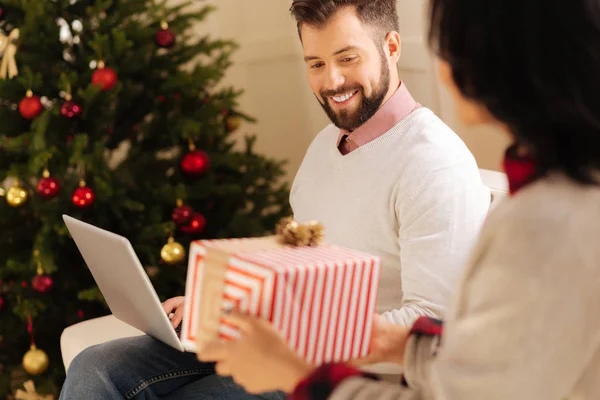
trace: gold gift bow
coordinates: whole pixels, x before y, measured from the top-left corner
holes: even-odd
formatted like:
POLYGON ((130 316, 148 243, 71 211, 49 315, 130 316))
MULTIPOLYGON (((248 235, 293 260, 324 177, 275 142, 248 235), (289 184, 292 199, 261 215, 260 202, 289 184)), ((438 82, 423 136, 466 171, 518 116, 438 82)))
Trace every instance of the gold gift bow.
POLYGON ((0 33, 0 53, 3 53, 0 69, 0 79, 12 78, 18 74, 18 70, 15 59, 17 49, 16 42, 19 38, 19 29, 14 28, 8 36, 0 33))
POLYGON ((324 229, 322 225, 314 220, 307 223, 299 223, 294 221, 292 217, 285 217, 276 225, 276 234, 280 236, 284 243, 295 246, 315 246, 319 245, 324 237, 324 229))
POLYGON ((18 400, 53 400, 55 396, 49 395, 41 395, 36 392, 34 383, 31 379, 23 384, 25 391, 21 390, 22 389, 17 389, 15 398, 18 400))

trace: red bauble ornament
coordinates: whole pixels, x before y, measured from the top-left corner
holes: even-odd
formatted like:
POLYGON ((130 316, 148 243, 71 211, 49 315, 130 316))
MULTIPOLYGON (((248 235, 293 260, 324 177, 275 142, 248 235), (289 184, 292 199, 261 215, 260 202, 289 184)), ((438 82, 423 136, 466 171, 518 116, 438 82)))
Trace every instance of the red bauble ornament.
POLYGON ((5 301, 3 297, 0 296, 0 312, 4 306, 5 301))
POLYGON ((32 285, 33 289, 37 291, 42 293, 46 293, 50 291, 52 289, 53 285, 53 280, 50 276, 43 274, 39 274, 34 277, 32 281, 32 285))
POLYGON ((90 188, 86 186, 84 181, 80 181, 80 187, 75 190, 72 197, 72 201, 74 205, 80 208, 86 208, 90 206, 94 203, 95 199, 95 195, 94 191, 90 188))
POLYGON ((79 318, 83 318, 84 317, 84 313, 83 310, 79 309, 77 312, 77 314, 79 318))
POLYGON ((191 218, 189 223, 185 226, 180 226, 180 230, 185 233, 196 234, 203 232, 206 225, 206 220, 203 215, 198 213, 194 213, 191 218))
POLYGON ((38 96, 34 96, 31 90, 28 90, 26 96, 20 101, 19 106, 19 111, 22 116, 27 119, 33 119, 39 115, 43 111, 43 106, 39 97, 38 96))
POLYGON ((210 166, 210 161, 208 155, 202 151, 198 150, 192 150, 183 157, 181 163, 181 167, 185 174, 192 176, 198 176, 203 174, 209 170, 210 166))
POLYGON ((172 30, 168 28, 168 25, 164 20, 161 24, 161 28, 156 32, 155 37, 155 42, 159 47, 164 48, 171 48, 175 43, 176 38, 175 34, 172 30))
POLYGON ((97 68, 92 75, 92 84, 101 86, 103 91, 107 91, 113 88, 117 82, 118 78, 116 72, 112 68, 106 67, 102 61, 100 61, 97 68))
POLYGON ((176 225, 186 225, 189 223, 193 213, 193 209, 187 205, 180 205, 174 209, 172 213, 172 219, 176 225))
POLYGON ((64 117, 68 118, 72 118, 80 116, 82 112, 82 107, 78 104, 75 102, 71 100, 66 100, 61 107, 61 113, 64 117))
POLYGON ((42 178, 38 182, 37 187, 37 191, 39 195, 43 198, 48 199, 55 197, 59 192, 60 188, 60 184, 58 180, 50 176, 48 170, 44 170, 42 178))

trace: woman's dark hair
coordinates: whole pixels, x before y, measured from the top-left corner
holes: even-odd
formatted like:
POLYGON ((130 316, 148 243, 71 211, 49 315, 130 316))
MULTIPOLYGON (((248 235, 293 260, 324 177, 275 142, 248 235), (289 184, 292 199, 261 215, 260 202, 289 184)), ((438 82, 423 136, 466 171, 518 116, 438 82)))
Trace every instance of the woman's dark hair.
POLYGON ((455 82, 464 96, 485 106, 494 117, 508 126, 517 141, 530 149, 537 161, 540 174, 556 171, 561 171, 580 183, 599 183, 593 173, 600 168, 600 0, 431 0, 429 40, 430 45, 439 56, 450 64, 455 82))

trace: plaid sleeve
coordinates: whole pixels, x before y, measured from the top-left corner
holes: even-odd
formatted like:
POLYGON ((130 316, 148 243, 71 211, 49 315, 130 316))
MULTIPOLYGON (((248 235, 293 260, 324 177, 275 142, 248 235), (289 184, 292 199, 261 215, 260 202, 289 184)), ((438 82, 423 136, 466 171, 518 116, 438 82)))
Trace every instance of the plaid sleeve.
POLYGON ((375 380, 379 379, 375 376, 364 372, 344 364, 324 364, 317 369, 297 386, 294 392, 287 398, 291 400, 326 400, 342 382, 348 378, 356 376, 366 377, 375 380))
MULTIPOLYGON (((291 400, 324 400, 328 398, 343 381, 351 377, 360 376, 375 380, 379 380, 375 375, 369 374, 344 364, 325 364, 317 369, 297 386, 295 391, 287 398, 291 400)), ((409 333, 417 338, 422 337, 439 337, 442 335, 443 327, 442 321, 436 319, 425 317, 420 317, 413 325, 409 333)), ((408 386, 406 380, 402 376, 402 385, 408 386)))
MULTIPOLYGON (((422 316, 415 321, 410 331, 410 334, 415 336, 416 339, 423 338, 435 338, 440 339, 443 333, 443 321, 436 319, 428 317, 422 316)), ((408 383, 403 374, 401 380, 402 386, 409 387, 408 383)), ((437 340, 436 350, 439 345, 440 341, 437 340)))
POLYGON ((443 321, 436 319, 422 316, 416 320, 411 329, 410 332, 411 335, 424 336, 441 336, 443 332, 443 321))

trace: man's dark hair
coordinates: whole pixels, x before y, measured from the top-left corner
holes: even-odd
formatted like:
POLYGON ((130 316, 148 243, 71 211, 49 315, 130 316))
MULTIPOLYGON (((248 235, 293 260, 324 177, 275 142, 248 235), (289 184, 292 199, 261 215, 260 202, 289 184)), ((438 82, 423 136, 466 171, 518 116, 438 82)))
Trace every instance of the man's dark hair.
POLYGON ((319 28, 324 26, 338 10, 344 7, 354 7, 359 17, 363 23, 376 29, 376 31, 382 41, 389 32, 399 30, 399 26, 395 0, 293 0, 290 10, 296 21, 299 35, 302 40, 301 29, 303 25, 306 25, 319 28))
POLYGON ((429 40, 431 46, 452 68, 454 81, 464 96, 486 107, 495 118, 508 126, 517 141, 528 147, 537 161, 540 174, 556 171, 563 172, 576 181, 583 183, 599 183, 592 171, 600 169, 600 0, 476 0, 431 0, 429 40))

